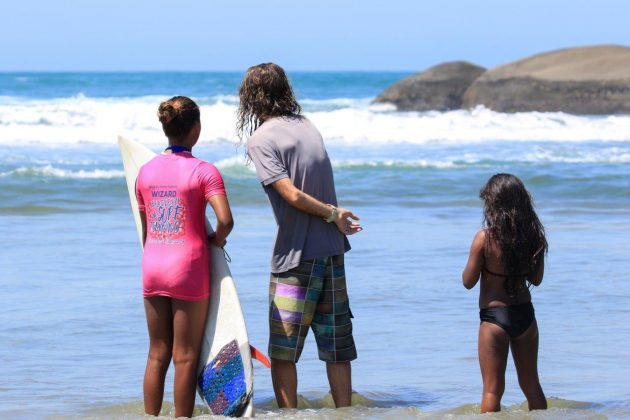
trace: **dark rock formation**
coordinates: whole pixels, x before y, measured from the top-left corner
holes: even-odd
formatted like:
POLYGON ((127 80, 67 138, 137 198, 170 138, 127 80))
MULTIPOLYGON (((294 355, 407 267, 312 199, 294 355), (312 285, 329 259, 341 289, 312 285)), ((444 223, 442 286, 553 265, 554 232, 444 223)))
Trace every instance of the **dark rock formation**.
POLYGON ((468 108, 480 105, 502 112, 537 111, 547 112, 560 111, 575 114, 611 114, 630 113, 630 48, 619 46, 596 46, 590 47, 564 49, 537 55, 488 70, 471 84, 464 95, 462 107, 468 108))
POLYGON ((462 61, 458 61, 440 64, 401 80, 384 91, 376 98, 375 102, 380 103, 390 102, 396 105, 399 111, 426 111, 431 110, 446 111, 460 108, 462 103, 462 96, 471 83, 483 73, 485 69, 476 65, 462 61))

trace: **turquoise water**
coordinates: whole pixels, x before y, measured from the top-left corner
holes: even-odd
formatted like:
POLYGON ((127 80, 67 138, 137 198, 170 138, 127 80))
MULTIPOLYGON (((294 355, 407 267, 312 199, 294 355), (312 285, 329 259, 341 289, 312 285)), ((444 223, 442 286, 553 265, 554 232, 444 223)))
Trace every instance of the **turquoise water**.
MULTIPOLYGON (((347 270, 359 357, 353 365, 353 383, 361 407, 335 411, 329 408, 324 367, 317 359, 314 340, 310 338, 299 365, 299 389, 310 409, 280 413, 272 405, 273 394, 268 371, 256 365, 255 402, 260 415, 311 418, 392 418, 475 417, 482 386, 476 356, 477 292, 463 289, 460 278, 470 242, 482 219, 478 189, 495 172, 512 172, 521 177, 532 192, 550 243, 545 280, 532 294, 541 334, 540 377, 552 409, 527 418, 630 418, 630 321, 628 277, 630 264, 630 116, 577 117, 559 113, 498 114, 486 109, 445 113, 395 113, 391 107, 369 104, 378 91, 403 75, 387 73, 299 73, 293 79, 307 116, 321 128, 334 166, 339 201, 359 214, 366 230, 350 239, 354 249, 347 255, 347 270)), ((120 132, 159 151, 164 143, 154 112, 160 100, 171 94, 191 94, 202 104, 203 134, 194 154, 217 164, 224 176, 237 224, 227 246, 253 344, 265 350, 267 335, 267 273, 275 227, 270 208, 234 134, 235 91, 241 75, 232 73, 86 74, 0 74, 0 231, 6 237, 0 255, 0 417, 132 417, 142 415, 141 381, 146 356, 147 338, 140 288, 140 255, 115 139, 120 132)), ((504 403, 508 411, 496 418, 524 418, 521 396, 513 367, 509 365, 504 403)), ((165 400, 172 402, 170 375, 165 400)))

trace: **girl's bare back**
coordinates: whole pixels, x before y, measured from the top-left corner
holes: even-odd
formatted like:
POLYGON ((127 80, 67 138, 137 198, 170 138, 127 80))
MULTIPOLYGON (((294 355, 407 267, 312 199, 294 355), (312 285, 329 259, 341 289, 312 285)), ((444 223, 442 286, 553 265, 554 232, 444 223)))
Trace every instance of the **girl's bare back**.
POLYGON ((531 296, 525 280, 529 280, 532 284, 537 285, 541 283, 544 267, 542 258, 535 274, 524 273, 516 280, 515 294, 511 297, 505 285, 508 276, 501 259, 501 251, 497 244, 487 238, 488 232, 483 228, 476 234, 471 247, 469 259, 463 274, 463 284, 470 289, 480 280, 479 308, 484 308, 514 305, 531 301, 531 296))

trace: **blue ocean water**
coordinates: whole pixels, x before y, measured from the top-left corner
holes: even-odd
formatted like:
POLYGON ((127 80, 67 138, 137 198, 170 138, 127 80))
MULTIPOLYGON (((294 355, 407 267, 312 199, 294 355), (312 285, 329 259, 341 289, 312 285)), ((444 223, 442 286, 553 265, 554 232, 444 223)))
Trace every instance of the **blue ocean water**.
MULTIPOLYGON (((310 409, 282 414, 272 407, 273 394, 268 371, 256 366, 255 399, 259 414, 270 416, 341 418, 360 416, 371 418, 475 417, 482 388, 476 354, 478 319, 477 292, 463 289, 460 278, 470 242, 481 222, 480 187, 495 172, 511 172, 521 177, 533 195, 550 243, 545 280, 532 294, 541 335, 539 367, 542 384, 552 409, 533 418, 622 418, 630 416, 630 312, 627 308, 630 257, 630 116, 574 116, 561 113, 501 114, 482 108, 467 111, 412 113, 370 103, 379 91, 405 75, 396 73, 297 73, 290 76, 306 115, 321 129, 334 166, 339 202, 358 213, 366 230, 351 238, 353 249, 347 256, 347 271, 359 358, 353 365, 353 384, 362 406, 333 412, 328 399, 324 365, 318 361, 314 341, 310 337, 299 365, 299 389, 310 409)), ((234 128, 239 73, 0 73, 0 230, 5 238, 0 257, 0 417, 132 417, 142 415, 142 376, 148 346, 140 288, 140 255, 115 138, 120 134, 139 140, 158 152, 165 144, 155 113, 160 101, 172 95, 190 95, 201 104, 203 129, 195 155, 216 163, 224 175, 237 225, 227 246, 253 344, 264 350, 267 338, 267 274, 274 230, 272 213, 234 128)), ((514 370, 509 364, 504 402, 508 411, 499 418, 525 416, 514 370)), ((170 381, 165 399, 173 402, 170 381)))

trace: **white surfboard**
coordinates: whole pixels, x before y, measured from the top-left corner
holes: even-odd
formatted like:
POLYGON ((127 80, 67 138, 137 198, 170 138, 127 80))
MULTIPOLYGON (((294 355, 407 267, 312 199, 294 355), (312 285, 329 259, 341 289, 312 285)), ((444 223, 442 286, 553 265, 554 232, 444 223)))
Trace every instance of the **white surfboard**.
MULTIPOLYGON (((210 277, 211 293, 208 315, 197 374, 197 390, 208 409, 214 414, 230 416, 253 417, 253 372, 250 346, 246 326, 237 291, 222 249, 211 245, 210 268, 210 277)), ((139 238, 142 246, 142 228, 135 193, 135 183, 140 167, 157 155, 139 143, 120 137, 118 141, 121 152, 132 210, 139 238)), ((207 232, 212 232, 212 227, 206 217, 207 232)))

